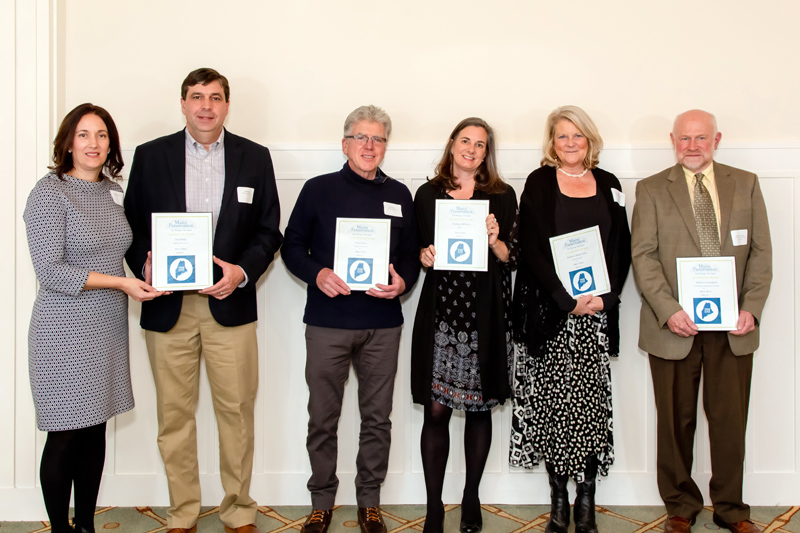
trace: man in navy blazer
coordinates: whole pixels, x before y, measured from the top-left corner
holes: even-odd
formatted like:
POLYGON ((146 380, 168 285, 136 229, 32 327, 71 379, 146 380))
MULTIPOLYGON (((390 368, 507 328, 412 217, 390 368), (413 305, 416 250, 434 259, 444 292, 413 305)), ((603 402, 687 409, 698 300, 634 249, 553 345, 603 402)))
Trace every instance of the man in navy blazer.
POLYGON ((218 509, 227 532, 253 533, 257 504, 249 495, 253 459, 254 407, 258 381, 258 353, 255 326, 257 318, 256 282, 266 270, 282 242, 278 196, 269 149, 224 130, 223 124, 228 111, 230 90, 227 79, 213 69, 201 68, 190 73, 181 86, 181 107, 186 119, 186 129, 139 146, 135 153, 124 204, 134 241, 125 257, 132 271, 147 282, 151 280, 151 213, 156 212, 212 212, 214 285, 198 291, 178 291, 142 306, 141 317, 157 392, 158 444, 164 462, 169 488, 168 532, 195 532, 201 502, 197 453, 195 411, 198 395, 200 358, 205 360, 219 432, 221 481, 226 494, 218 509))

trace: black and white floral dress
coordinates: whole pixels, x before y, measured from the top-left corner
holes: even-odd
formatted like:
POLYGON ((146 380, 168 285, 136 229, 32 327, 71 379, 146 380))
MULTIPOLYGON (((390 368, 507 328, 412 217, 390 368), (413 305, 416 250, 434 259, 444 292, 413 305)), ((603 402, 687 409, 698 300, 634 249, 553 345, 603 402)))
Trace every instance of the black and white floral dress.
MULTIPOLYGON (((502 264, 490 250, 488 272, 454 271, 427 269, 414 325, 411 362, 412 394, 415 402, 425 404, 433 400, 453 409, 469 411, 486 411, 503 402, 510 394, 511 371, 514 353, 512 330, 512 269, 516 266, 518 251, 516 238, 517 210, 516 194, 509 186, 505 192, 489 194, 476 190, 473 196, 474 200, 489 200, 491 213, 496 216, 500 229, 499 237, 509 248, 509 261, 502 264)), ((448 194, 427 182, 416 193, 415 208, 420 234, 420 246, 424 248, 433 243, 435 201, 452 199, 448 194)))
MULTIPOLYGON (((476 325, 477 315, 476 306, 477 294, 476 273, 461 271, 443 271, 439 277, 437 293, 436 331, 434 335, 432 382, 431 399, 454 409, 469 411, 479 411, 490 410, 499 403, 496 399, 483 398, 478 353, 478 333, 476 325)), ((508 324, 506 355, 510 365, 513 359, 513 344, 511 335, 510 304, 506 310, 505 318, 508 324)), ((504 301, 511 302, 511 283, 508 275, 508 283, 503 282, 504 301)))
MULTIPOLYGON (((606 475, 614 460, 613 421, 610 358, 618 355, 618 341, 611 343, 609 337, 609 313, 604 310, 592 315, 576 316, 561 310, 534 273, 534 268, 521 268, 517 281, 515 299, 515 314, 520 316, 518 328, 536 330, 535 334, 517 336, 517 356, 514 372, 514 400, 510 449, 510 465, 531 468, 542 460, 553 466, 556 474, 572 476, 579 482, 583 482, 588 460, 596 461, 599 475, 606 475)), ((598 225, 605 249, 608 248, 614 217, 624 217, 624 208, 620 214, 612 212, 600 190, 591 198, 573 198, 563 195, 554 184, 551 208, 554 235, 559 235, 598 225)), ((528 228, 528 234, 547 230, 521 227, 521 244, 533 246, 533 236, 527 244, 522 232, 528 228)), ((538 200, 547 195, 536 189, 538 200)), ((543 267, 539 264, 537 274, 542 275, 543 267)), ((532 176, 542 180, 547 177, 532 176)))

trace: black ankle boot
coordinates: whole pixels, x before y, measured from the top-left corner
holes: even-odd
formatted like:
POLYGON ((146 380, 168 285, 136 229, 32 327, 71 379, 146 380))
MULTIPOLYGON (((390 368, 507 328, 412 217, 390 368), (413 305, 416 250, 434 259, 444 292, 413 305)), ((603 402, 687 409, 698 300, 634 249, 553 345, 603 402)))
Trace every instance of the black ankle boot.
POLYGON ((551 507, 550 518, 545 529, 545 533, 566 533, 570 522, 569 509, 569 500, 567 487, 568 475, 556 475, 554 468, 551 464, 546 463, 546 467, 548 474, 551 491, 551 507))
POLYGON ((573 511, 576 528, 574 533, 598 533, 595 517, 595 499, 597 468, 596 458, 592 457, 587 462, 587 467, 584 478, 584 482, 577 484, 576 498, 573 511))

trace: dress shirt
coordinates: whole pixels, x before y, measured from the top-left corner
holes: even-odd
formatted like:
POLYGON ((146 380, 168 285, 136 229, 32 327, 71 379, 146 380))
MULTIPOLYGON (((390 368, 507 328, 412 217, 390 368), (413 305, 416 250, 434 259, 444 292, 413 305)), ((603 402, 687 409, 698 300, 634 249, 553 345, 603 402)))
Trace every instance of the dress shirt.
POLYGON ((212 236, 215 232, 220 209, 225 179, 224 129, 220 134, 219 138, 209 146, 208 150, 200 143, 194 139, 187 129, 186 134, 186 167, 185 171, 186 187, 186 202, 187 212, 212 212, 212 236))
MULTIPOLYGON (((700 173, 704 175, 702 182, 708 191, 713 205, 716 219, 718 232, 720 231, 720 213, 719 200, 714 171, 713 161, 707 168, 699 172, 693 172, 684 167, 683 169, 692 205, 694 205, 695 174, 700 173)), ((720 241, 721 243, 721 234, 720 241)))
MULTIPOLYGON (((186 181, 186 202, 187 212, 212 212, 212 240, 215 234, 217 222, 220 210, 225 180, 225 170, 224 129, 222 130, 218 139, 210 145, 208 150, 200 143, 194 139, 186 128, 186 143, 185 147, 186 157, 185 177, 186 181)), ((248 282, 247 273, 242 269, 244 280, 238 287, 243 288, 248 282)))

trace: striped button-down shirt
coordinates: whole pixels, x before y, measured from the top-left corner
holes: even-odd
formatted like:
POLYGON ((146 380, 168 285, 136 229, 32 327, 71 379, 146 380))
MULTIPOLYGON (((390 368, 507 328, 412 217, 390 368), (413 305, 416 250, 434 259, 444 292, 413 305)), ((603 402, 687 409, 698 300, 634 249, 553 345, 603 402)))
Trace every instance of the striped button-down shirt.
POLYGON ((185 171, 186 187, 186 204, 187 212, 212 212, 212 232, 215 233, 222 200, 225 178, 224 129, 220 134, 219 138, 209 146, 209 150, 193 138, 187 128, 185 149, 186 155, 186 167, 185 171))

